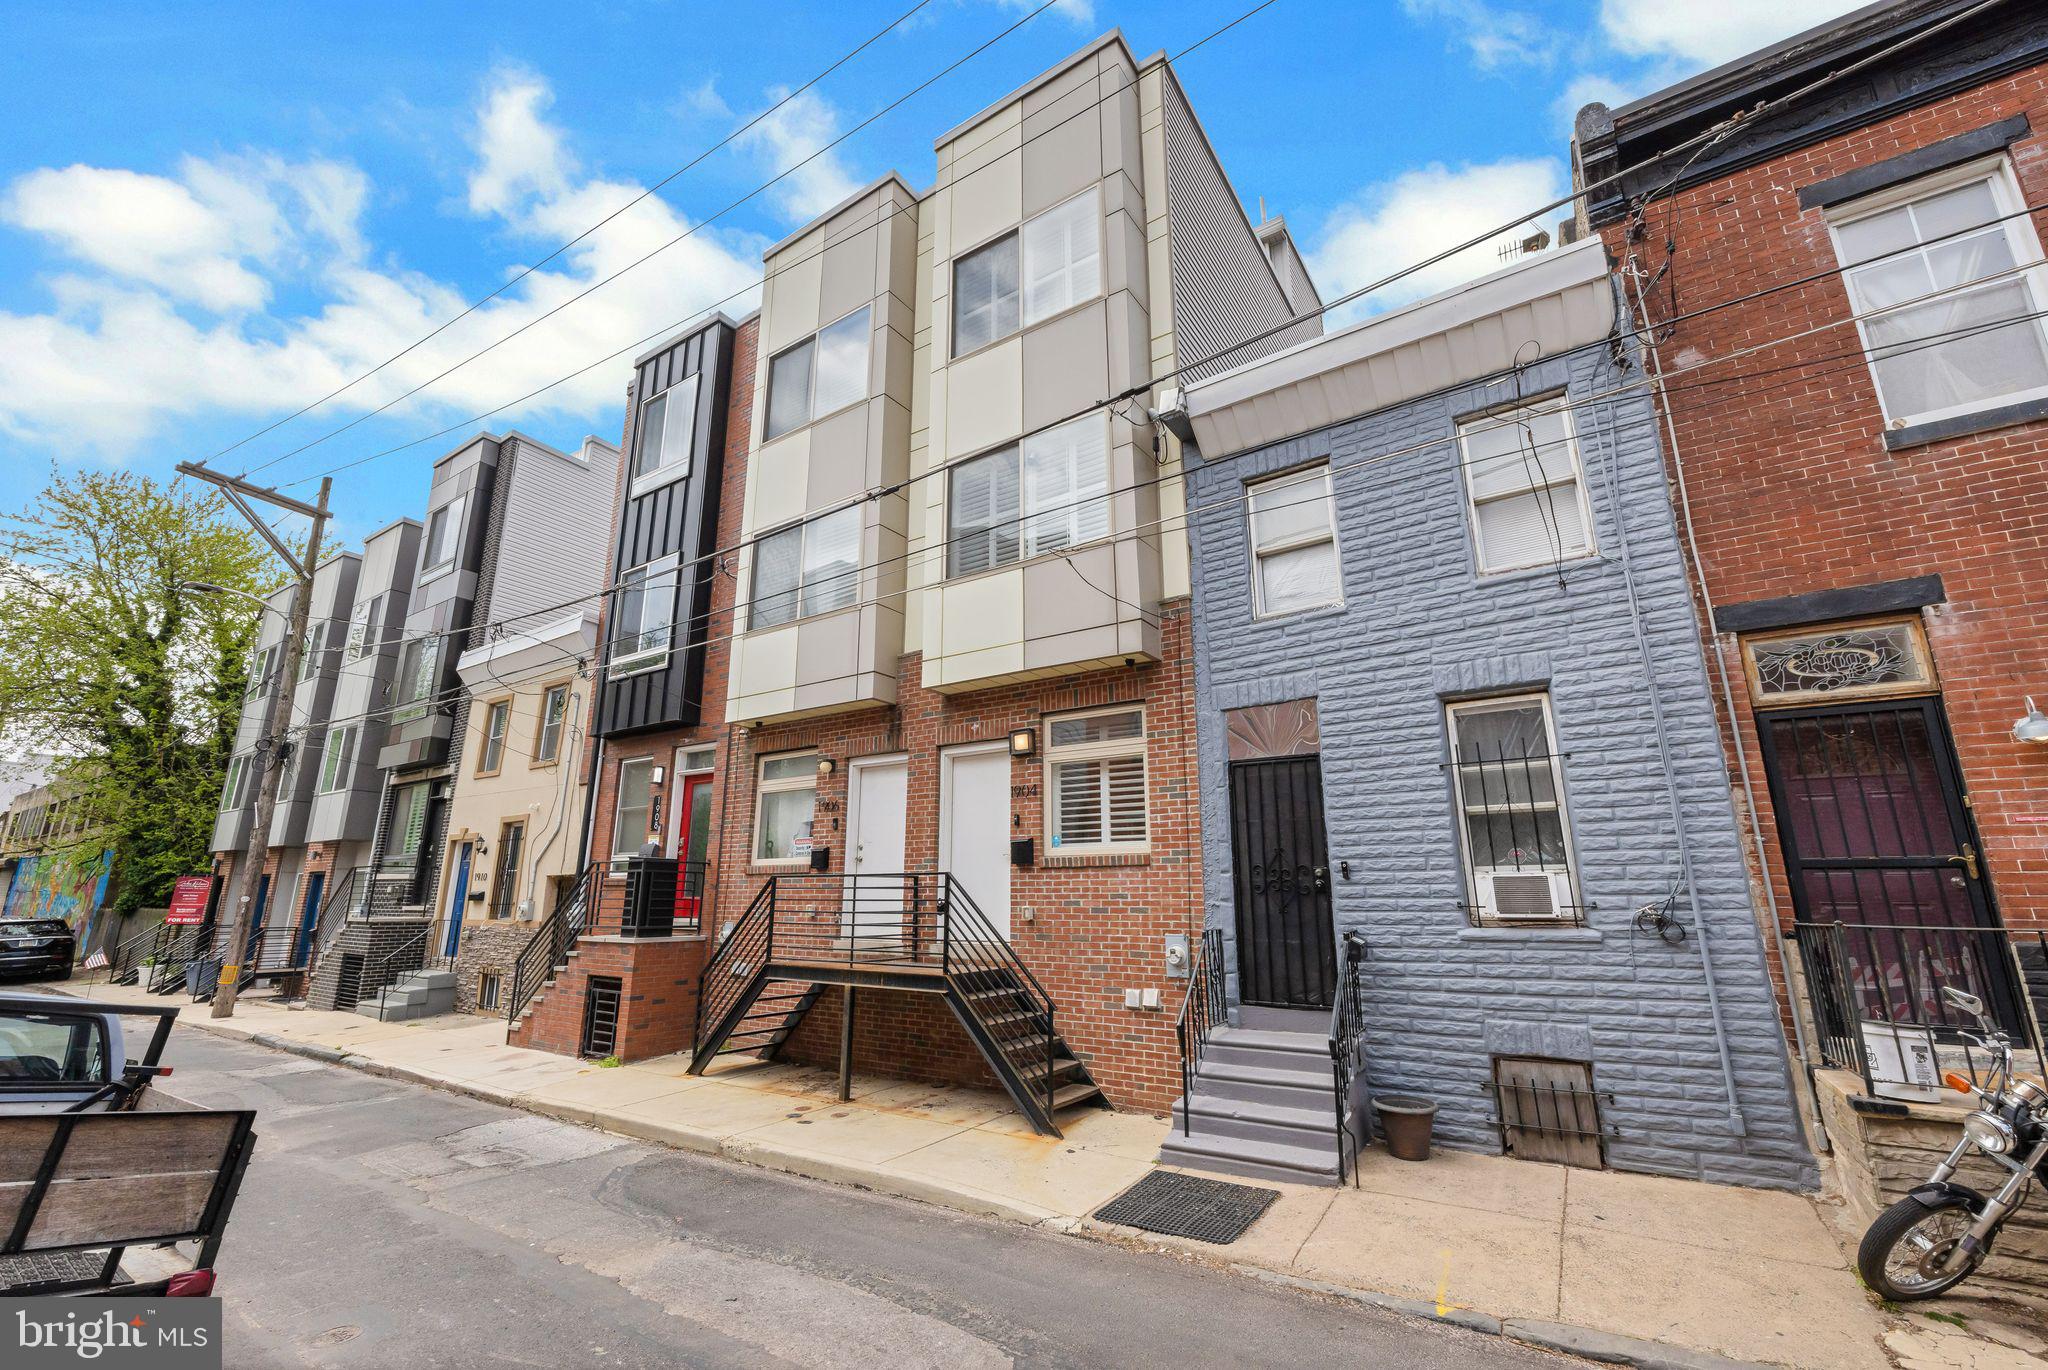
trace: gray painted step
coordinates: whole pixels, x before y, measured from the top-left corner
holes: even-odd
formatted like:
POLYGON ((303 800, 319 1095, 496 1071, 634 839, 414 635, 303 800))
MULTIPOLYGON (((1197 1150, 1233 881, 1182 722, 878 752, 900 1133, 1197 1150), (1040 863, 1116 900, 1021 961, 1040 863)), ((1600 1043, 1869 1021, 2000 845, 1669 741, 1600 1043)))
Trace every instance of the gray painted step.
POLYGON ((1313 1038, 1298 1034, 1283 1034, 1253 1030, 1221 1028, 1213 1031, 1203 1045, 1202 1064, 1205 1069, 1211 1064, 1249 1066, 1292 1072, 1328 1072, 1330 1059, 1327 1037, 1313 1038))
POLYGON ((1243 1006, 1238 1009, 1238 1025, 1245 1028, 1269 1030, 1317 1035, 1327 1041, 1330 1016, 1329 1010, 1299 1010, 1243 1006))
POLYGON ((1191 1137, 1176 1129, 1161 1148, 1161 1163, 1218 1173, 1300 1184, 1333 1184, 1336 1179, 1336 1155, 1334 1147, 1315 1148, 1252 1142, 1196 1131, 1191 1137))
POLYGON ((1197 1076, 1196 1093, 1285 1108, 1313 1109, 1330 1103, 1333 1081, 1327 1064, 1320 1070, 1279 1070, 1260 1065, 1249 1065, 1212 1061, 1205 1056, 1197 1076))
POLYGON ((1313 1149, 1335 1146, 1337 1131, 1332 1102, 1326 1101, 1322 1109, 1282 1108, 1207 1095, 1198 1090, 1191 1100, 1176 1100, 1171 1115, 1177 1133, 1192 1110, 1192 1133, 1313 1149))

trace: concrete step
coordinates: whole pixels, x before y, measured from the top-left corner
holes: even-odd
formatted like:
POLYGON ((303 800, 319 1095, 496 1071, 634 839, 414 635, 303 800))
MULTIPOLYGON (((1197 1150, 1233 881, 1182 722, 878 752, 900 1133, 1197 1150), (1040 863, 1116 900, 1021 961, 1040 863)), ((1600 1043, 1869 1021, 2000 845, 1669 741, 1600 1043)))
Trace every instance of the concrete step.
POLYGON ((1337 1130, 1332 1104, 1327 1100, 1321 1110, 1256 1104, 1204 1094, 1198 1090, 1192 1100, 1176 1100, 1171 1115, 1177 1133, 1192 1113, 1192 1135, 1206 1135, 1313 1150, 1324 1147, 1335 1148, 1337 1130))
POLYGON ((1338 1181, 1335 1146, 1313 1148, 1251 1141, 1199 1131, 1188 1136, 1176 1127, 1161 1148, 1160 1161, 1165 1164, 1247 1178, 1301 1184, 1333 1185, 1338 1181))
POLYGON ((456 977, 452 971, 442 970, 416 971, 407 972, 398 977, 398 983, 405 986, 429 989, 453 989, 456 984, 456 977))
POLYGON ((1218 1028, 1204 1042, 1201 1059, 1205 1069, 1210 1063, 1241 1065, 1300 1072, 1326 1070, 1330 1060, 1327 1037, 1310 1037, 1303 1034, 1277 1033, 1243 1029, 1218 1028))
POLYGON ((1333 1080, 1327 1063, 1319 1070, 1276 1069, 1266 1066, 1212 1061, 1205 1056, 1197 1078, 1196 1093, 1248 1103, 1306 1110, 1313 1110, 1329 1106, 1332 1098, 1333 1080))
POLYGON ((1330 1014, 1328 1009, 1304 1010, 1269 1008, 1245 1005, 1237 1010, 1237 1026, 1249 1029, 1313 1034, 1327 1038, 1330 1014))

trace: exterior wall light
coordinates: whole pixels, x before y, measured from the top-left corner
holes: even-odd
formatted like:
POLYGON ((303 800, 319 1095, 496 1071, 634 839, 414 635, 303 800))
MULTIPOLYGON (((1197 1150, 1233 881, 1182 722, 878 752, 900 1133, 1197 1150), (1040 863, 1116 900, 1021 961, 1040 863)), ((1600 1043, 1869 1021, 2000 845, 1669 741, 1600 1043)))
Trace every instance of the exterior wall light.
POLYGON ((829 758, 821 758, 817 764, 817 772, 819 776, 824 777, 832 775, 836 770, 836 760, 829 758))
POLYGON ((1027 758, 1035 754, 1037 746, 1037 730, 1031 726, 1011 730, 1009 734, 1009 748, 1011 756, 1019 758, 1027 758))
POLYGON ((2015 722, 2011 733, 2015 741, 2030 743, 2048 743, 2048 716, 2035 703, 2032 697, 2027 697, 2026 702, 2027 713, 2015 722))

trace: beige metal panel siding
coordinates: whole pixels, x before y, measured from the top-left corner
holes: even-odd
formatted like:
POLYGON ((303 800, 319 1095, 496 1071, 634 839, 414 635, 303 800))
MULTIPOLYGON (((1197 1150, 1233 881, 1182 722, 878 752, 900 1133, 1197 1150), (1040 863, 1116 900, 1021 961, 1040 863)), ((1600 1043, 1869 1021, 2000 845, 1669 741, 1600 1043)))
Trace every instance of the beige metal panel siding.
MULTIPOLYGON (((1293 314, 1272 265, 1254 233, 1178 85, 1169 75, 1164 84, 1167 201, 1169 218, 1170 281, 1177 354, 1182 361, 1207 358, 1289 319, 1293 314)), ((1182 375, 1182 383, 1207 376, 1320 333, 1320 319, 1310 319, 1182 375)))

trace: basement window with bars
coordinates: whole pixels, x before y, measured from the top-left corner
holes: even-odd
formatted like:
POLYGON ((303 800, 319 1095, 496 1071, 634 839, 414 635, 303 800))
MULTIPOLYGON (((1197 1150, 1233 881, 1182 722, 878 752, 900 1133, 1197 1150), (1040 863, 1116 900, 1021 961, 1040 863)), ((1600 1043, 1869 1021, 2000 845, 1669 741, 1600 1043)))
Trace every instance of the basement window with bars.
POLYGON ((500 971, 484 971, 479 973, 476 988, 476 1007, 479 1012, 496 1012, 502 1008, 502 979, 500 971))
POLYGON ((1565 396, 1495 412, 1460 423, 1459 435, 1476 569, 1483 575, 1533 568, 1592 556, 1596 550, 1579 453, 1565 396))
POLYGON ((1530 694, 1450 704, 1446 709, 1460 842, 1467 876, 1466 907, 1471 922, 1483 926, 1583 926, 1584 919, 1573 876, 1568 819, 1548 694, 1530 694))
POLYGON ((1050 718, 1047 722, 1045 761, 1049 847, 1055 855, 1082 855, 1141 852, 1149 848, 1144 716, 1142 708, 1124 707, 1050 718))

